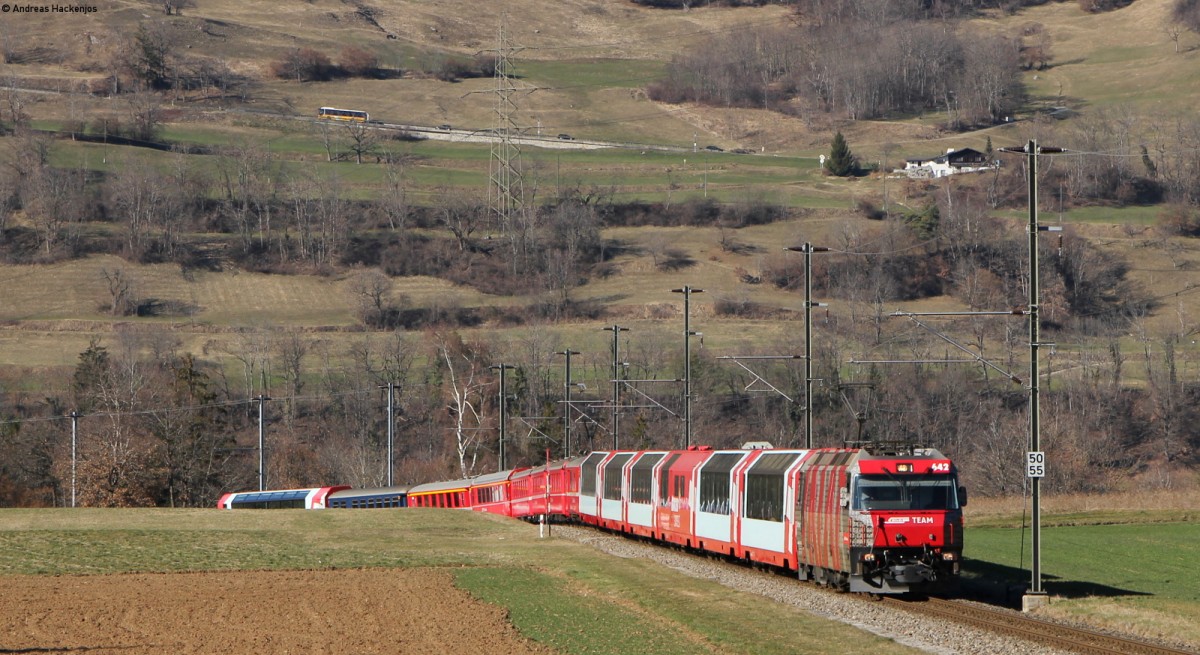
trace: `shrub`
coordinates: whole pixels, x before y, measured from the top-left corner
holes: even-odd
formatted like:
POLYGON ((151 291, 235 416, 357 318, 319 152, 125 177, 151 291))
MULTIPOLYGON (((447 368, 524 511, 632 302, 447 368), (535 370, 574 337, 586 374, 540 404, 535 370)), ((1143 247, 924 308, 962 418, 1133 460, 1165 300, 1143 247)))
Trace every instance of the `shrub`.
POLYGON ((349 46, 342 51, 339 57, 339 64, 344 73, 352 77, 373 77, 379 74, 379 56, 365 49, 353 46, 349 46))
POLYGON ((336 69, 327 55, 311 48, 299 48, 289 52, 281 59, 273 63, 271 67, 272 74, 283 79, 293 79, 297 81, 326 81, 332 78, 336 69))

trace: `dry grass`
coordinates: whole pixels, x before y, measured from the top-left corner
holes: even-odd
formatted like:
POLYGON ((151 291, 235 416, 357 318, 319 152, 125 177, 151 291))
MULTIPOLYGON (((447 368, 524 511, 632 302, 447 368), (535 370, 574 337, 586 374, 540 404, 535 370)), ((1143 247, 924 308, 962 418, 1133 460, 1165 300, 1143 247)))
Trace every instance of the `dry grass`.
MULTIPOLYGON (((1195 512, 1200 506, 1200 478, 1195 473, 1179 476, 1173 489, 1158 489, 1142 488, 1128 491, 1103 494, 1058 494, 1044 491, 1041 500, 1044 516, 1059 515, 1077 515, 1127 513, 1131 521, 1148 509, 1165 512, 1195 512)), ((1003 497, 985 498, 973 497, 965 511, 968 521, 1008 520, 1028 512, 1028 497, 1003 497)))
MULTIPOLYGON (((698 142, 812 156, 826 149, 831 128, 843 129, 857 153, 869 161, 879 158, 886 143, 896 146, 892 158, 941 150, 949 146, 1017 143, 1044 126, 1022 122, 965 135, 942 134, 925 119, 845 124, 812 124, 760 110, 729 110, 655 104, 635 90, 645 82, 633 79, 690 47, 741 24, 770 24, 784 19, 786 7, 665 11, 596 0, 512 0, 489 6, 489 14, 480 20, 477 3, 455 0, 433 3, 405 0, 377 7, 378 28, 356 15, 354 5, 332 0, 277 5, 226 0, 205 0, 181 17, 166 18, 153 6, 131 0, 105 0, 96 16, 60 18, 23 16, 17 45, 60 44, 66 60, 7 66, 4 74, 69 81, 95 74, 78 70, 87 61, 104 61, 140 21, 168 20, 182 52, 225 58, 239 71, 259 76, 270 61, 293 47, 312 46, 335 56, 348 44, 379 52, 385 65, 412 69, 443 55, 469 56, 495 46, 501 13, 508 15, 508 38, 521 47, 516 64, 540 90, 521 98, 521 121, 542 120, 544 132, 684 145, 698 142)), ((9 328, 0 339, 0 360, 25 366, 58 365, 73 358, 90 334, 114 335, 113 320, 101 307, 108 300, 100 269, 120 266, 133 273, 140 297, 174 301, 195 308, 194 314, 134 321, 171 324, 188 344, 203 344, 231 328, 282 326, 346 329, 354 325, 354 304, 345 279, 205 272, 188 281, 173 266, 136 266, 111 258, 93 258, 45 267, 8 267, 0 272, 0 320, 26 329, 9 328)), ((615 261, 619 274, 576 289, 572 297, 604 301, 621 320, 653 320, 673 306, 669 321, 678 319, 681 302, 668 290, 686 284, 707 290, 692 305, 710 340, 724 334, 742 344, 744 322, 716 319, 711 304, 722 297, 741 297, 770 307, 799 308, 798 294, 740 282, 739 270, 755 273, 784 246, 803 242, 834 243, 845 225, 860 230, 865 224, 849 210, 857 198, 881 196, 882 179, 829 180, 804 170, 769 191, 783 201, 825 207, 806 220, 745 229, 733 237, 746 248, 739 252, 722 251, 716 229, 651 228, 607 230, 605 236, 623 241, 632 251, 615 261), (694 264, 671 272, 656 268, 654 255, 667 245, 685 250, 694 264)), ((1200 86, 1184 83, 1195 68, 1196 49, 1177 55, 1161 29, 1166 3, 1142 2, 1109 14, 1085 14, 1073 3, 1052 3, 1011 16, 974 21, 977 27, 1013 33, 1030 20, 1045 24, 1055 39, 1056 65, 1027 79, 1045 103, 1059 93, 1098 104, 1152 102, 1157 89, 1170 88, 1175 102, 1188 103, 1200 86)), ((420 124, 488 127, 494 121, 490 79, 449 83, 409 78, 396 80, 349 80, 311 84, 265 79, 251 106, 304 116, 323 103, 364 107, 380 118, 420 124)), ((1164 240, 1115 225, 1077 225, 1106 252, 1131 261, 1134 279, 1165 300, 1160 310, 1138 323, 1151 335, 1182 331, 1200 315, 1200 294, 1170 295, 1200 285, 1200 259, 1183 240, 1164 240)), ((708 166, 683 156, 664 165, 588 160, 580 180, 645 179, 634 191, 663 193, 666 166, 679 187, 672 200, 699 196, 706 168, 723 199, 755 192, 743 179, 797 170, 794 165, 764 166, 765 158, 714 157, 708 166)), ((266 141, 294 132, 298 124, 237 112, 212 111, 180 100, 177 129, 199 135, 198 139, 266 141)), ((398 280, 396 290, 420 307, 433 302, 469 306, 532 301, 495 298, 428 278, 398 280)), ((38 96, 31 110, 38 117, 121 114, 120 101, 38 96)), ((469 171, 482 177, 485 158, 453 160, 429 159, 415 174, 430 175, 413 197, 432 197, 437 175, 469 171)), ((793 331, 787 322, 769 321, 748 331, 770 340, 793 331)), ((537 172, 544 189, 557 174, 557 161, 542 156, 537 172)), ((1126 336, 1131 376, 1142 344, 1126 336)), ((114 167, 113 158, 89 145, 85 157, 114 167)), ((958 307, 954 299, 925 300, 919 306, 958 307)), ((1066 343, 1058 349, 1063 362, 1073 357, 1066 343)), ((851 307, 840 301, 829 311, 847 313, 851 307)))

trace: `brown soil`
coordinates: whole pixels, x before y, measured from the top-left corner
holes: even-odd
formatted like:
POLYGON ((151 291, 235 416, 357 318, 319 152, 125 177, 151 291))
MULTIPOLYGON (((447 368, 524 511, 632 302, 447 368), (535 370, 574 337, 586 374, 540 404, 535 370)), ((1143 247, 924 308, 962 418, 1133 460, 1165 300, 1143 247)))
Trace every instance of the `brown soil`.
POLYGON ((399 653, 546 654, 554 652, 522 637, 508 621, 504 610, 481 602, 454 587, 451 575, 440 570, 373 570, 189 573, 46 577, 30 576, 0 576, 0 653, 187 654, 258 655, 292 653, 348 654, 399 653))

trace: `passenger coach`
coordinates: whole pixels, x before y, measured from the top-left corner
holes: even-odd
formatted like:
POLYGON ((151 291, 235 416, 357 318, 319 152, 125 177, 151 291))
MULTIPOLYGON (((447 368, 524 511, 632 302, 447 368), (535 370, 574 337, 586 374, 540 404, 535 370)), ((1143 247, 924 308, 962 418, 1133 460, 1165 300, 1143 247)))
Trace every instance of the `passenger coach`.
POLYGON ((347 486, 332 486, 328 487, 227 493, 221 496, 216 506, 220 509, 323 509, 330 494, 351 488, 347 486))

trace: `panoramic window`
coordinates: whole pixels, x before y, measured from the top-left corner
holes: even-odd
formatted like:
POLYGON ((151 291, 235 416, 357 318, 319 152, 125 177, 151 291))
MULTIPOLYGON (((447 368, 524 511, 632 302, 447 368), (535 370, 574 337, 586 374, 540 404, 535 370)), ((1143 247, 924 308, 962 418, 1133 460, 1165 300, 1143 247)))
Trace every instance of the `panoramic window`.
POLYGON ((581 466, 580 477, 580 491, 581 495, 590 496, 596 496, 596 488, 597 468, 599 463, 606 455, 606 453, 591 453, 581 466))
POLYGON ((703 467, 700 474, 700 511, 704 512, 730 515, 730 482, 732 469, 745 455, 741 453, 714 454, 703 467))
POLYGON ((663 458, 664 454, 645 454, 632 466, 631 478, 630 501, 634 503, 647 504, 651 503, 652 497, 652 475, 654 466, 663 458))
POLYGON ((784 521, 784 495, 786 484, 785 477, 786 471, 795 463, 800 453, 772 453, 761 456, 750 468, 747 473, 745 507, 744 511, 747 518, 771 521, 784 521))
POLYGON ((632 458, 633 454, 622 454, 614 456, 605 466, 604 473, 604 498, 610 500, 620 500, 622 497, 622 481, 621 472, 624 466, 632 458))

